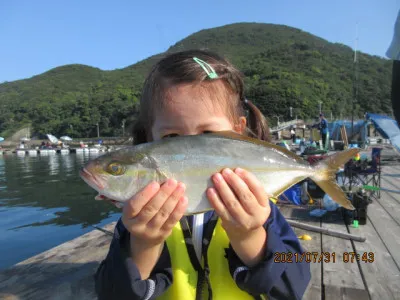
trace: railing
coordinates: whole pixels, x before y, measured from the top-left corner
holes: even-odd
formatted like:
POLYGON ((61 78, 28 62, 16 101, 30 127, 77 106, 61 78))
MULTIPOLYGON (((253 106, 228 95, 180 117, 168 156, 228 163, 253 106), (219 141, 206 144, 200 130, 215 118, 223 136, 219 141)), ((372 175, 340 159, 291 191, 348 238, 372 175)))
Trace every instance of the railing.
POLYGON ((279 123, 279 125, 275 127, 271 128, 270 127, 270 132, 273 133, 279 131, 280 131, 289 127, 296 125, 303 125, 304 123, 304 121, 299 119, 297 120, 293 120, 285 122, 279 123))

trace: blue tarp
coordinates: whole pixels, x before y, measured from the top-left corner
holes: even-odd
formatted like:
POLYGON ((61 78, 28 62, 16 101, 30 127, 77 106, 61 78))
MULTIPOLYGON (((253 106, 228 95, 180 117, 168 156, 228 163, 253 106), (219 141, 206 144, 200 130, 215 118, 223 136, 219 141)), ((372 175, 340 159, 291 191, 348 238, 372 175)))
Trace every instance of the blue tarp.
MULTIPOLYGON (((336 120, 338 121, 330 122, 328 123, 328 127, 330 139, 335 140, 340 140, 342 139, 340 133, 340 128, 344 125, 346 129, 348 139, 352 138, 351 137, 352 123, 351 121, 343 120, 336 120)), ((353 133, 355 135, 359 134, 359 138, 357 140, 361 141, 365 141, 367 138, 367 122, 364 120, 363 120, 354 121, 353 133)))
POLYGON ((301 195, 302 191, 301 188, 301 184, 297 184, 288 189, 281 195, 278 197, 282 200, 288 200, 292 202, 293 204, 300 205, 301 203, 301 195))
POLYGON ((387 116, 369 113, 367 113, 367 119, 369 119, 374 125, 377 131, 385 138, 390 140, 392 144, 396 149, 398 151, 400 151, 400 131, 398 123, 393 119, 387 116))

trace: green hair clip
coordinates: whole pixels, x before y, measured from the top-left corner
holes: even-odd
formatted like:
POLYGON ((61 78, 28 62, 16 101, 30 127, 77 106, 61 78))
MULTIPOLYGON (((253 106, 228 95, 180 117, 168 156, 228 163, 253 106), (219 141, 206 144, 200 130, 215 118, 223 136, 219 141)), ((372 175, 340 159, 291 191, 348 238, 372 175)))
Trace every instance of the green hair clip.
POLYGON ((209 64, 202 60, 196 57, 193 57, 193 60, 199 64, 207 74, 208 75, 210 79, 214 79, 218 78, 218 74, 215 71, 209 64))

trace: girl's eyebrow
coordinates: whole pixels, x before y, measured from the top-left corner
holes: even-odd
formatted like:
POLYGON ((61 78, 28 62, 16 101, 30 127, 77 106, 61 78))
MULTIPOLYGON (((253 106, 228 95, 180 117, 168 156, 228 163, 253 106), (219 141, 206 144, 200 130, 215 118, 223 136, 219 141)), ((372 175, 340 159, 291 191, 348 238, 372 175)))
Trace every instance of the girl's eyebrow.
POLYGON ((215 121, 209 121, 211 122, 200 124, 201 125, 197 126, 197 129, 200 128, 213 127, 211 126, 219 125, 219 123, 215 121))
MULTIPOLYGON (((220 124, 216 121, 212 121, 204 123, 198 125, 196 128, 196 129, 210 127, 217 125, 219 125, 220 124)), ((171 131, 176 130, 180 127, 178 126, 171 126, 167 125, 165 126, 161 126, 159 129, 159 131, 171 131)))

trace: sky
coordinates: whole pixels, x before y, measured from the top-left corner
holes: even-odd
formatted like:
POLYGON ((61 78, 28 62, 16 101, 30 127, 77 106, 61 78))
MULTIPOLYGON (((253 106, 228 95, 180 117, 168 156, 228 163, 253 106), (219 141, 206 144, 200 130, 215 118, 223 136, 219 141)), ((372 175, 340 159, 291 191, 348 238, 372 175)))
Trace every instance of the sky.
POLYGON ((126 67, 150 56, 165 51, 172 45, 191 34, 204 29, 240 22, 252 22, 281 24, 298 28, 323 38, 331 42, 340 42, 353 48, 358 35, 358 49, 363 52, 384 57, 393 37, 394 24, 400 7, 400 0, 241 0, 214 0, 192 1, 188 0, 150 1, 135 1, 71 0, 67 1, 41 0, 0 0, 0 82, 17 80, 31 77, 62 65, 78 63, 109 70, 126 67))

